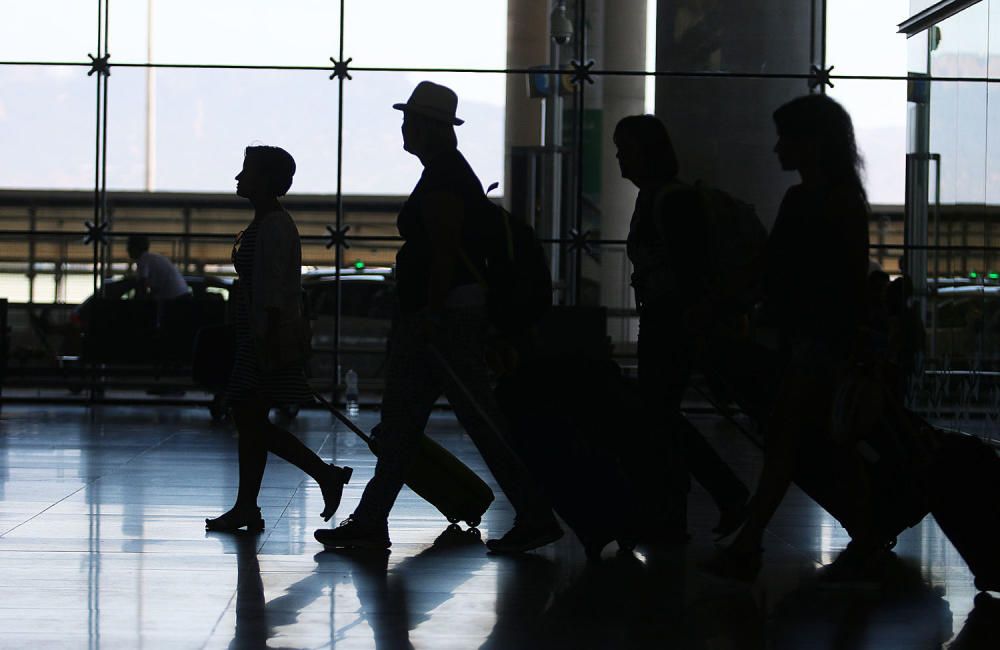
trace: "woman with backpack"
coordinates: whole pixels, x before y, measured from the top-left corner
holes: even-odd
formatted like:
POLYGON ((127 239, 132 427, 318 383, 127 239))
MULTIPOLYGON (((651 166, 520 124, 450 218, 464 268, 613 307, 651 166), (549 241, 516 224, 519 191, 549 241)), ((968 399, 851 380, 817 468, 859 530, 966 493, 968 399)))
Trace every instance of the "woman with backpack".
POLYGON ((673 484, 666 489, 680 494, 652 535, 666 541, 682 541, 687 538, 685 496, 688 473, 709 492, 722 514, 714 533, 729 534, 742 522, 748 490, 694 426, 681 414, 680 406, 695 364, 696 340, 700 334, 687 325, 689 313, 704 302, 712 289, 703 269, 712 249, 710 226, 705 216, 699 188, 678 182, 678 164, 666 126, 654 115, 633 115, 619 120, 613 135, 622 176, 640 188, 627 239, 627 254, 633 265, 632 284, 640 317, 638 349, 639 380, 649 431, 662 432, 650 440, 664 455, 678 460, 673 484))

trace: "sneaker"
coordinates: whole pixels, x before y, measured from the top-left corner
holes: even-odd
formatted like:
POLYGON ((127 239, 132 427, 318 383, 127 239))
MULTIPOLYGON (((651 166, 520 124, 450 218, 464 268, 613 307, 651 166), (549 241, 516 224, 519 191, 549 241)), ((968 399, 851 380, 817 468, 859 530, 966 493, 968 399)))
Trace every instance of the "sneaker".
POLYGON ((516 522, 513 528, 500 538, 488 540, 486 545, 490 552, 500 554, 507 554, 522 553, 549 544, 563 537, 563 530, 553 518, 542 523, 524 523, 516 522))
POLYGON ((863 548, 852 540, 831 564, 821 567, 816 574, 820 588, 833 589, 877 589, 881 584, 886 564, 895 556, 890 550, 882 548, 863 548))
POLYGON ((352 515, 345 519, 335 529, 319 529, 314 532, 314 538, 327 549, 337 549, 356 548, 380 550, 388 549, 391 545, 386 524, 378 525, 369 525, 358 522, 352 515))

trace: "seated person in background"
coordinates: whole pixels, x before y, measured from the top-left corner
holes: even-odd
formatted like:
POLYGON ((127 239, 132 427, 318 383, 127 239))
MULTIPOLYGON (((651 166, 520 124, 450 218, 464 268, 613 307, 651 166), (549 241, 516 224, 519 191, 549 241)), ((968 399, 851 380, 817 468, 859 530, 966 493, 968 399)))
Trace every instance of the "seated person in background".
POLYGON ((179 271, 169 259, 162 255, 149 251, 149 238, 143 235, 130 235, 127 241, 127 249, 130 258, 136 262, 137 286, 136 291, 138 295, 148 295, 155 300, 162 301, 175 299, 190 295, 189 287, 179 271))

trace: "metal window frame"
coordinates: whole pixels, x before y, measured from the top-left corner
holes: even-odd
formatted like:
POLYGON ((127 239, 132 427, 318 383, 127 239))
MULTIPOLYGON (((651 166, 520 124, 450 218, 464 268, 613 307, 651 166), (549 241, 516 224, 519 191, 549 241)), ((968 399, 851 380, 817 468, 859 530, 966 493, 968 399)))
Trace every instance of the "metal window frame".
POLYGON ((941 1, 914 15, 898 25, 898 33, 904 34, 909 38, 982 1, 980 0, 941 0, 941 1))

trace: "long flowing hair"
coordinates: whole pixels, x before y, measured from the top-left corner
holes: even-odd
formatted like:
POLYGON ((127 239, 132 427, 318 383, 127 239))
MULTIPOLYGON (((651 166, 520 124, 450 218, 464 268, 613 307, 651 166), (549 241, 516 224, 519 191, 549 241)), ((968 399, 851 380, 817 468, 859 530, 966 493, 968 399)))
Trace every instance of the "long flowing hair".
POLYGON ((823 94, 814 94, 798 97, 779 107, 772 115, 779 134, 783 137, 812 141, 818 145, 820 168, 825 177, 832 183, 845 186, 856 193, 867 204, 867 196, 863 182, 864 163, 857 146, 853 124, 849 114, 838 102, 823 94))

